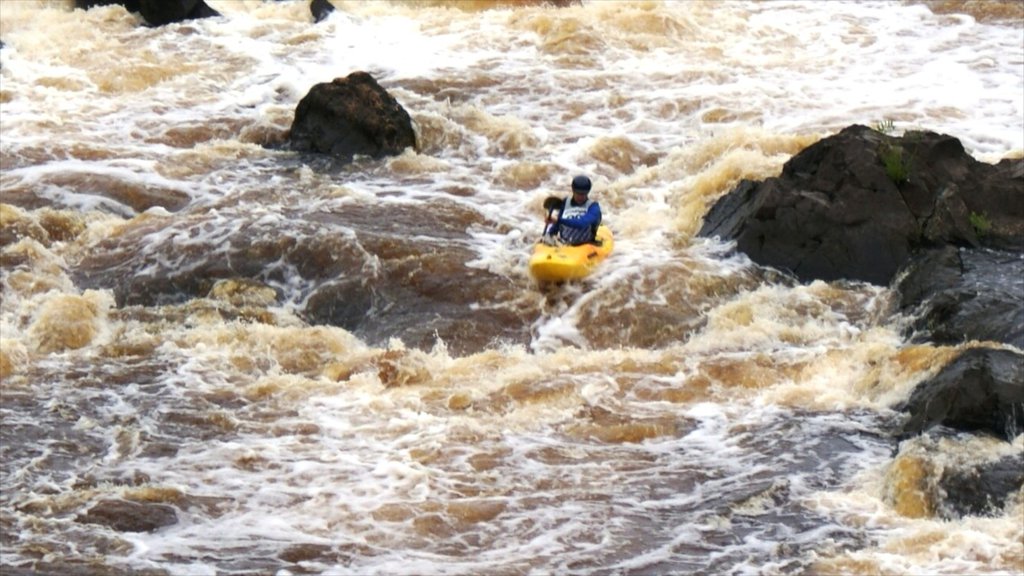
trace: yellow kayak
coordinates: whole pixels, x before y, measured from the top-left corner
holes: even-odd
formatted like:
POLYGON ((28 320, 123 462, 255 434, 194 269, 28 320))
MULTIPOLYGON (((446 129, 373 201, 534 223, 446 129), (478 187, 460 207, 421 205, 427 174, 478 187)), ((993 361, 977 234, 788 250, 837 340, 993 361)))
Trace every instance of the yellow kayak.
POLYGON ((529 261, 529 272, 536 280, 552 282, 581 279, 590 274, 596 266, 610 254, 614 245, 613 235, 608 227, 602 225, 597 229, 596 242, 575 246, 561 245, 551 246, 538 242, 529 261))

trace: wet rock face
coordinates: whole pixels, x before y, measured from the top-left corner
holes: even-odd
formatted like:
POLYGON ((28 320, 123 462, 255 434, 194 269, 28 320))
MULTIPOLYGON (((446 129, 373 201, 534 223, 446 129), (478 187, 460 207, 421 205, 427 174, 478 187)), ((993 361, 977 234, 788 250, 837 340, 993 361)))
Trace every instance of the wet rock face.
POLYGON ((81 523, 105 525, 120 532, 152 532, 160 528, 176 524, 178 520, 174 508, 163 504, 141 503, 122 500, 106 499, 99 502, 91 508, 83 515, 78 517, 77 521, 81 523))
POLYGON ((928 340, 940 344, 953 345, 972 340, 1002 342, 1024 349, 1024 254, 980 249, 960 249, 948 246, 930 252, 909 265, 896 286, 900 296, 900 308, 902 313, 916 317, 910 328, 914 341, 928 340))
POLYGON ((802 281, 848 279, 887 285, 918 249, 947 244, 1018 251, 1024 250, 1024 160, 1006 160, 994 166, 970 158, 956 138, 930 132, 910 132, 898 138, 856 124, 807 148, 785 163, 781 176, 760 182, 744 181, 711 208, 698 235, 737 241, 737 248, 758 263, 790 271, 802 281))
POLYGON ((961 430, 986 432, 1010 441, 1024 431, 1024 354, 1008 349, 972 348, 965 351, 933 378, 916 386, 908 401, 898 408, 910 414, 903 427, 904 433, 915 434, 942 425, 961 430))
POLYGON ((944 517, 953 518, 969 515, 993 515, 1000 514, 1011 496, 1021 489, 1024 484, 1024 455, 1017 454, 972 469, 947 471, 938 484, 946 496, 941 511, 944 517))
POLYGON ((1003 514, 1007 505, 1024 484, 1024 455, 1016 454, 981 463, 948 461, 940 464, 912 449, 897 456, 886 472, 883 498, 898 514, 911 518, 933 518, 955 519, 967 516, 997 516, 1003 514))
POLYGON ((356 154, 378 158, 388 155, 398 155, 407 148, 417 146, 410 116, 403 107, 366 72, 353 72, 348 77, 314 85, 297 106, 289 135, 290 146, 295 150, 327 154, 343 160, 351 160, 356 154))

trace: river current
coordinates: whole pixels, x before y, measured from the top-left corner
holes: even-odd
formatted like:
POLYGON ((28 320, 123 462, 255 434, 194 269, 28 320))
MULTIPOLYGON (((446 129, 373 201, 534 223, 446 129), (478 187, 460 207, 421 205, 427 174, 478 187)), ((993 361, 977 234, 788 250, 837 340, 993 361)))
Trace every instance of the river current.
POLYGON ((1019 497, 1000 515, 949 519, 914 504, 932 487, 919 471, 964 465, 1024 450, 1024 435, 1009 443, 976 435, 940 433, 898 440, 896 405, 963 348, 910 343, 888 288, 848 282, 802 284, 756 266, 725 243, 694 237, 709 206, 743 178, 766 179, 802 148, 853 123, 894 130, 925 129, 956 136, 977 159, 992 162, 1024 152, 1024 9, 1019 2, 591 1, 560 9, 509 2, 335 1, 331 17, 313 24, 307 2, 206 1, 223 16, 151 29, 117 5, 76 11, 70 1, 0 0, 0 457, 0 574, 280 575, 787 574, 1021 574, 1024 570, 1024 508, 1019 497), (366 70, 412 115, 419 147, 397 157, 344 164, 280 147, 298 102, 314 84, 366 70), (543 226, 542 202, 580 173, 590 175, 617 248, 594 277, 567 286, 537 286, 525 272, 526 259, 543 226), (112 502, 132 502, 144 517, 173 512, 172 520, 153 530, 123 530, 93 519, 112 502))

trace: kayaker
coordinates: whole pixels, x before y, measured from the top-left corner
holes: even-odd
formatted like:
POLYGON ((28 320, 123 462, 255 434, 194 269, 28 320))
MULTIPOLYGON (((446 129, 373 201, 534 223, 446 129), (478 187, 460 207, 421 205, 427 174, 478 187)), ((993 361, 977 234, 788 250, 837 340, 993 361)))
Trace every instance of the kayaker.
POLYGON ((558 240, 565 244, 574 245, 586 244, 595 241, 597 229, 602 220, 602 213, 598 202, 589 198, 592 185, 590 179, 584 175, 579 175, 573 178, 571 185, 572 195, 564 200, 560 209, 557 213, 549 212, 546 222, 545 241, 550 243, 557 236, 558 240))

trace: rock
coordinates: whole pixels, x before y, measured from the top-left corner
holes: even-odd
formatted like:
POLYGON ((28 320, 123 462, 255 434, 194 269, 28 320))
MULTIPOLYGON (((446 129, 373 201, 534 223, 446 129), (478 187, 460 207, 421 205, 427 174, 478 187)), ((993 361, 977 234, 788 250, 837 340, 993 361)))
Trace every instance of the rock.
POLYGON ((210 7, 202 0, 139 0, 139 10, 148 25, 155 27, 187 20, 220 16, 219 12, 210 7))
POLYGON ((333 5, 327 0, 313 0, 310 4, 310 10, 315 22, 320 22, 327 18, 335 9, 333 5))
POLYGON ((93 7, 99 6, 116 5, 123 6, 129 13, 136 13, 140 12, 140 4, 141 0, 75 0, 75 7, 78 8, 87 10, 93 7))
POLYGON ((308 221, 295 220, 283 236, 274 220, 261 221, 261 215, 227 233, 214 248, 201 242, 185 245, 180 240, 216 224, 216 215, 198 214, 176 218, 139 218, 131 221, 117 233, 99 242, 68 272, 78 288, 101 287, 112 292, 118 307, 158 307, 203 298, 216 305, 211 310, 226 320, 238 312, 250 316, 245 306, 273 306, 279 299, 275 287, 287 287, 279 297, 301 303, 296 312, 308 324, 340 326, 372 345, 385 345, 398 334, 408 347, 431 348, 438 337, 444 340, 453 354, 475 353, 497 342, 528 343, 531 319, 538 313, 534 304, 506 305, 520 294, 520 287, 505 276, 465 265, 476 256, 467 230, 482 223, 484 218, 473 210, 452 202, 435 202, 408 210, 396 210, 390 202, 354 205, 336 213, 313 213, 308 221))
POLYGON ((381 87, 371 75, 365 72, 354 72, 345 78, 339 78, 329 83, 316 84, 298 104, 289 135, 289 140, 293 149, 328 154, 349 162, 355 155, 365 155, 375 158, 399 154, 407 148, 416 146, 415 134, 410 117, 397 101, 381 87))
POLYGON ((908 330, 915 341, 929 340, 936 343, 953 345, 972 340, 987 340, 1009 344, 1024 349, 1024 255, 1011 252, 948 247, 927 252, 911 263, 899 277, 895 287, 900 296, 900 311, 915 318, 908 330))
POLYGON ((1013 350, 992 348, 972 348, 966 350, 931 379, 916 385, 908 401, 896 408, 908 413, 909 417, 902 427, 905 434, 916 434, 938 425, 942 425, 959 430, 986 432, 1010 441, 1024 431, 1024 354, 1013 350))
POLYGON ((88 9, 96 6, 119 5, 124 7, 128 12, 141 14, 146 23, 150 26, 157 27, 172 23, 195 19, 220 16, 219 12, 209 6, 202 0, 75 0, 75 8, 88 9))
POLYGON ((698 235, 736 241, 738 249, 758 263, 791 272, 802 281, 848 279, 888 285, 917 250, 946 244, 1024 251, 1024 159, 1006 160, 996 165, 981 163, 967 155, 958 139, 931 132, 910 132, 896 138, 857 124, 812 145, 789 160, 778 177, 759 182, 744 181, 712 206, 698 235))
MULTIPOLYGON (((911 441, 886 469, 883 485, 883 498, 898 514, 910 518, 932 518, 955 519, 967 516, 989 516, 1002 515, 1015 494, 1024 484, 1024 455, 1019 453, 982 461, 978 461, 978 454, 964 447, 951 451, 939 448, 939 439, 945 432, 911 441), (945 452, 940 457, 935 452, 945 452)), ((959 442, 955 435, 951 435, 943 441, 953 445, 959 442)))
POLYGON ((1024 455, 1017 454, 971 469, 946 469, 939 482, 939 486, 945 497, 940 508, 940 514, 947 518, 957 518, 968 515, 996 515, 1001 513, 1010 497, 1024 487, 1024 455))
POLYGON ((112 499, 106 499, 99 502, 75 520, 81 523, 104 525, 121 532, 152 532, 160 528, 177 523, 178 519, 174 508, 163 504, 143 503, 112 499))

